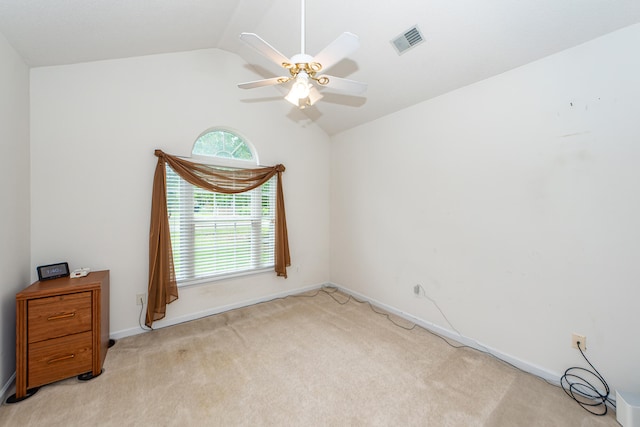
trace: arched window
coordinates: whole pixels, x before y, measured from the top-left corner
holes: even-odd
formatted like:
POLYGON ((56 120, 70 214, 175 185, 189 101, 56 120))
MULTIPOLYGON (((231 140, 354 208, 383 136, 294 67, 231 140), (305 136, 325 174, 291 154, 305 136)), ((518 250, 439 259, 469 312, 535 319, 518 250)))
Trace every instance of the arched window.
POLYGON ((206 131, 197 138, 193 146, 192 153, 193 157, 211 157, 218 158, 218 163, 220 159, 238 161, 251 162, 258 165, 257 155, 253 146, 237 133, 232 131, 220 128, 215 128, 206 131))
MULTIPOLYGON (((213 193, 187 183, 167 165, 167 205, 176 277, 179 286, 183 286, 272 269, 274 265, 276 177, 260 187, 248 192, 236 194, 213 193)), ((197 138, 192 148, 192 161, 209 164, 226 169, 237 168, 255 168, 258 163, 258 157, 253 145, 237 133, 227 129, 215 128, 206 131, 197 138)))

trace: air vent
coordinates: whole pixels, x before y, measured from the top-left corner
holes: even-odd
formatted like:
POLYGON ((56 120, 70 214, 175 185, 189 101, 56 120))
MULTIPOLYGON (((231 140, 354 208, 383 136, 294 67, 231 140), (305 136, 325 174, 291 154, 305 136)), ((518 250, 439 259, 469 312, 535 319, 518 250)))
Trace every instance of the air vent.
POLYGON ((391 41, 391 42, 399 55, 402 54, 411 48, 421 44, 424 40, 421 33, 417 25, 407 30, 397 37, 391 41))

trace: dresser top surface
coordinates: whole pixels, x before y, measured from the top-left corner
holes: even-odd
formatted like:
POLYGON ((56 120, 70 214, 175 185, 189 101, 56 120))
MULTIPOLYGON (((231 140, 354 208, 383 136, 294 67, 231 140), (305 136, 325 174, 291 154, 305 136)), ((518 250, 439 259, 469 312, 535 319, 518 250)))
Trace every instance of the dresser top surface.
POLYGON ((42 281, 38 281, 16 294, 16 300, 38 297, 44 297, 50 295, 56 295, 62 293, 71 293, 95 289, 103 285, 108 285, 109 274, 109 270, 103 270, 90 272, 87 276, 78 278, 63 277, 56 279, 42 281))

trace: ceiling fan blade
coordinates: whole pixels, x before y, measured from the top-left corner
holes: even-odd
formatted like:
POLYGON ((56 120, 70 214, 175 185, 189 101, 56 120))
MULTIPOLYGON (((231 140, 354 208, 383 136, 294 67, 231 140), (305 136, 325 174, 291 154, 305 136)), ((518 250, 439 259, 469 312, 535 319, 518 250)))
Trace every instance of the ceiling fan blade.
POLYGON ((325 71, 355 51, 360 45, 358 36, 349 32, 345 32, 338 37, 313 58, 314 61, 322 65, 322 70, 325 71))
POLYGON ((288 63, 291 61, 276 49, 257 35, 253 33, 241 33, 239 37, 244 42, 269 59, 281 67, 284 63, 288 63))
POLYGON ((244 89, 250 89, 260 87, 273 85, 285 83, 291 79, 287 77, 275 77, 272 78, 254 81, 242 83, 238 84, 238 87, 244 89))
POLYGON ((318 79, 327 78, 329 82, 322 86, 325 87, 340 91, 352 93, 356 94, 360 94, 365 92, 368 84, 352 80, 326 75, 322 75, 318 79))

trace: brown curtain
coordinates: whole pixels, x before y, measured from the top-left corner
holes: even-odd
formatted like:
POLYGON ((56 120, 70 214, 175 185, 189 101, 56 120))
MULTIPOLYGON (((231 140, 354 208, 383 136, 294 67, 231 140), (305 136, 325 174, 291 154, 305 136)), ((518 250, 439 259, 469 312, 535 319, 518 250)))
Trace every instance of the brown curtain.
POLYGON ((169 155, 160 150, 154 150, 158 160, 155 172, 153 185, 149 251, 149 276, 147 312, 145 324, 150 327, 153 322, 163 318, 166 312, 166 305, 179 298, 174 269, 166 200, 166 163, 170 166, 178 175, 191 184, 213 192, 233 194, 249 191, 262 185, 277 174, 275 242, 275 271, 277 275, 287 277, 286 267, 290 265, 290 259, 282 183, 282 173, 286 168, 281 164, 271 167, 264 167, 252 169, 236 169, 230 170, 192 162, 169 155))

